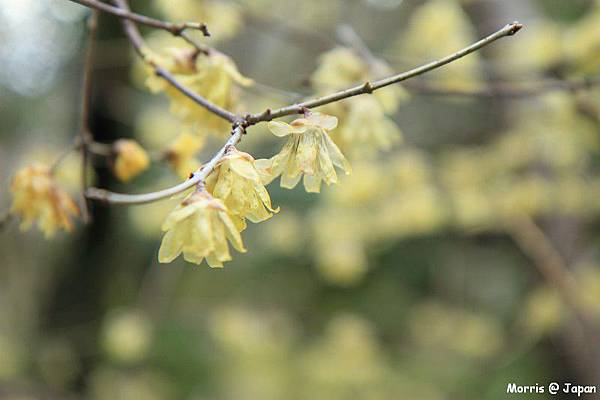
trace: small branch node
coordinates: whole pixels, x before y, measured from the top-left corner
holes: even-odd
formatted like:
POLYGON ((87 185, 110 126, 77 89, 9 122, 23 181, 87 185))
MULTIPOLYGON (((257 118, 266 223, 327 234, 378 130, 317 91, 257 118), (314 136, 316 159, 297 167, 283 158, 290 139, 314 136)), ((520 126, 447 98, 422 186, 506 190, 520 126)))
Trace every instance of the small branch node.
POLYGON ((524 26, 524 25, 516 21, 506 26, 509 28, 507 35, 510 36, 514 35, 515 34, 521 30, 524 26))

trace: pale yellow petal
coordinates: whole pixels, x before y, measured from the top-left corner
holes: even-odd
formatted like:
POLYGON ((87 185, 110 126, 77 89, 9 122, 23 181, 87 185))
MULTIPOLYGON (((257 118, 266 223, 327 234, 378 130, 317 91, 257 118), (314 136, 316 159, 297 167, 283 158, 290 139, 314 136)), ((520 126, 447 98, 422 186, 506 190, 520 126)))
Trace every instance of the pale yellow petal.
POLYGON ((275 136, 280 137, 284 137, 289 135, 295 132, 295 128, 290 125, 284 122, 278 121, 270 121, 268 124, 268 128, 275 136))
POLYGON ((218 178, 215 185, 214 189, 212 193, 214 197, 221 199, 227 198, 231 192, 234 181, 233 175, 229 169, 221 166, 218 172, 218 178))
POLYGON ((287 189, 291 189, 295 188, 301 179, 303 174, 299 173, 293 174, 286 171, 281 175, 280 186, 287 189))
POLYGON ((303 181, 305 189, 308 193, 318 193, 320 192, 321 184, 321 178, 317 176, 306 174, 308 175, 304 175, 304 179, 303 181))
POLYGON ((176 229, 169 230, 164 236, 159 250, 158 259, 160 263, 169 263, 176 259, 181 253, 183 248, 183 241, 181 233, 176 229))
POLYGON ((338 124, 338 120, 336 117, 324 114, 318 113, 314 113, 308 118, 311 123, 320 127, 326 130, 332 130, 336 128, 338 124))
POLYGON ((234 158, 229 161, 229 165, 232 170, 239 175, 247 179, 249 179, 255 182, 260 182, 260 177, 255 167, 254 166, 252 161, 247 160, 243 158, 234 158))
POLYGON ((246 252, 240 233, 237 230, 234 224, 227 213, 223 211, 219 211, 219 216, 225 227, 225 231, 228 238, 236 250, 242 252, 246 252))
POLYGON ((324 139, 331 159, 334 165, 344 170, 347 174, 351 174, 351 166, 337 146, 331 139, 328 134, 324 134, 324 139))

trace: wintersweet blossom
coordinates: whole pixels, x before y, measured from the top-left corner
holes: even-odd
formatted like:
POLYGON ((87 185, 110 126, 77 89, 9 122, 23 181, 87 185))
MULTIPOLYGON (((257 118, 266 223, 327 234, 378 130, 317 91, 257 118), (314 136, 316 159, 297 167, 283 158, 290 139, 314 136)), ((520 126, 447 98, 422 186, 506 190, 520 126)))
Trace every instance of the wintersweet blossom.
MULTIPOLYGON (((233 61, 225 55, 217 52, 212 52, 208 55, 199 53, 193 49, 187 48, 171 48, 168 54, 156 54, 147 49, 150 59, 156 64, 170 71, 178 82, 206 99, 213 104, 228 110, 233 110, 237 104, 236 86, 249 86, 253 81, 241 75, 233 61)), ((152 68, 148 68, 147 87, 154 93, 165 92, 171 100, 171 111, 187 123, 195 127, 198 132, 222 133, 228 131, 229 123, 196 103, 179 90, 171 86, 163 79, 155 74, 152 68)))
POLYGON ((255 166, 255 160, 250 154, 239 151, 234 147, 230 147, 225 155, 219 162, 214 171, 208 178, 206 182, 206 188, 213 196, 222 200, 228 209, 231 217, 240 232, 246 228, 246 218, 257 224, 268 219, 279 210, 272 208, 270 196, 263 184, 259 173, 255 166))
POLYGON ((166 157, 171 166, 182 179, 186 179, 192 173, 200 167, 200 162, 195 157, 196 153, 201 150, 204 144, 204 140, 198 136, 185 132, 178 136, 170 146, 166 152, 166 157))
POLYGON ((282 137, 289 136, 289 140, 280 153, 268 160, 258 160, 257 165, 264 175, 265 182, 270 182, 281 174, 281 186, 290 189, 295 187, 304 174, 303 184, 307 192, 320 192, 322 180, 328 185, 339 182, 334 166, 344 170, 347 175, 351 172, 351 168, 344 156, 330 137, 328 132, 336 128, 338 122, 337 118, 319 113, 307 113, 304 118, 297 119, 290 124, 272 121, 268 125, 269 129, 275 136, 282 137))
POLYGON ((20 216, 22 220, 21 229, 28 229, 37 220, 39 228, 47 238, 52 237, 57 229, 63 229, 70 232, 73 228, 71 217, 79 216, 79 209, 70 196, 56 184, 52 177, 51 168, 45 165, 36 163, 19 170, 14 176, 11 186, 11 191, 13 195, 13 202, 10 212, 14 215, 20 216))
POLYGON ((147 169, 150 163, 150 158, 147 153, 136 141, 128 139, 120 139, 115 142, 114 147, 116 155, 113 168, 114 172, 118 179, 126 183, 147 169))
POLYGON ((224 203, 220 200, 213 198, 207 191, 196 191, 189 196, 169 214, 162 226, 162 230, 166 232, 163 238, 159 252, 159 263, 170 263, 182 253, 185 260, 200 265, 205 258, 211 268, 223 268, 223 263, 232 259, 227 241, 229 240, 236 250, 246 252, 240 235, 233 222, 224 203))

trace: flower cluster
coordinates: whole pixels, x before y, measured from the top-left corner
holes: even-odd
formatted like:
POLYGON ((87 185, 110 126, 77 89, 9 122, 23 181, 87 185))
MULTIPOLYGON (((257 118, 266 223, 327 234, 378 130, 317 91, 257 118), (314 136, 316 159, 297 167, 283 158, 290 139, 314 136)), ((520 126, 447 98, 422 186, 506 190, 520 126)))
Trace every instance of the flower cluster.
MULTIPOLYGON (((372 96, 360 96, 351 98, 324 106, 325 112, 337 117, 341 122, 339 127, 332 136, 336 144, 345 152, 354 158, 363 158, 376 155, 378 151, 390 149, 393 145, 401 140, 402 134, 397 125, 389 116, 398 110, 400 105, 408 96, 404 89, 397 85, 374 92, 372 96)), ((317 92, 322 94, 360 84, 382 76, 390 74, 391 68, 384 62, 376 58, 370 63, 363 60, 351 50, 346 48, 336 48, 321 55, 319 66, 311 77, 311 81, 317 92)))
POLYGON ((273 209, 269 194, 264 186, 259 172, 256 168, 254 158, 248 154, 231 147, 220 161, 214 171, 206 181, 206 188, 217 198, 221 199, 227 207, 237 228, 241 231, 246 228, 246 218, 255 223, 261 222, 270 218, 279 209, 273 209))
POLYGON ((159 255, 160 262, 171 262, 182 252, 187 261, 199 263, 205 258, 210 266, 222 267, 223 262, 231 260, 226 238, 240 251, 244 251, 240 233, 247 228, 247 220, 256 223, 267 220, 280 210, 273 208, 269 194, 264 186, 280 175, 282 187, 294 188, 303 176, 307 192, 319 192, 322 180, 329 185, 338 181, 334 166, 350 173, 350 165, 327 133, 337 127, 337 118, 307 111, 305 116, 289 124, 281 122, 271 122, 268 127, 277 137, 289 136, 289 140, 280 153, 269 159, 256 160, 249 154, 230 146, 208 177, 203 187, 191 195, 172 211, 162 227, 166 231, 159 255))
POLYGON ((164 263, 170 263, 182 253, 186 261, 200 265, 205 258, 210 267, 215 268, 223 267, 223 262, 230 261, 231 257, 229 250, 228 241, 240 252, 246 252, 240 235, 228 213, 227 209, 221 200, 213 198, 208 192, 198 191, 189 196, 169 214, 162 227, 166 233, 163 239, 159 252, 159 262, 164 263))
POLYGON ((11 185, 11 191, 13 195, 13 201, 11 209, 11 213, 22 218, 21 229, 27 229, 37 220, 39 228, 47 237, 52 237, 59 228, 70 232, 73 228, 71 218, 79 215, 79 209, 70 196, 56 184, 52 177, 51 170, 48 166, 36 163, 20 170, 16 173, 11 185))
MULTIPOLYGON (((204 98, 215 105, 228 110, 233 110, 237 104, 236 86, 250 86, 253 81, 241 75, 233 61, 225 55, 216 51, 212 51, 208 54, 204 54, 189 46, 167 46, 166 42, 170 44, 171 38, 164 39, 159 37, 155 40, 150 40, 150 45, 155 42, 163 48, 167 47, 169 51, 157 54, 147 49, 152 62, 168 70, 178 82, 204 98)), ((179 90, 171 86, 163 79, 155 74, 152 68, 147 67, 147 73, 146 85, 152 93, 166 93, 171 101, 171 111, 199 134, 211 133, 221 135, 229 130, 228 122, 197 104, 179 90)))

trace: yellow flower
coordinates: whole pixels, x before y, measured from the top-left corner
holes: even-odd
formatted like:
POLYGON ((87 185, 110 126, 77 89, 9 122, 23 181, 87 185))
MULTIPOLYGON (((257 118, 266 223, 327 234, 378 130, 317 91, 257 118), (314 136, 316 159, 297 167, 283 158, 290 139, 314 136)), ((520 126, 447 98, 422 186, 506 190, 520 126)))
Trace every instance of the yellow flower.
POLYGON ((291 125, 286 123, 273 121, 268 124, 270 131, 278 137, 290 136, 289 140, 280 153, 269 160, 258 160, 257 165, 264 174, 267 183, 281 175, 281 186, 290 189, 296 186, 304 173, 304 185, 307 192, 320 192, 321 183, 323 180, 327 184, 337 183, 338 179, 334 166, 344 170, 348 175, 351 170, 349 163, 329 136, 328 131, 335 129, 337 125, 337 118, 317 113, 307 113, 305 117, 293 121, 291 125))
POLYGON ((342 121, 336 131, 332 134, 332 138, 341 150, 353 157, 366 157, 376 155, 378 151, 389 150, 402 139, 402 133, 394 121, 386 116, 382 105, 376 98, 368 96, 358 96, 330 106, 328 110, 342 121))
POLYGON ((184 179, 188 178, 190 174, 196 171, 200 167, 200 163, 195 158, 196 153, 203 147, 204 141, 197 136, 186 132, 178 136, 166 152, 166 156, 172 167, 181 178, 184 179))
POLYGON ((566 53, 566 60, 579 74, 589 75, 597 73, 600 63, 598 60, 598 49, 600 45, 600 2, 596 3, 577 24, 567 30, 563 38, 563 47, 566 53))
POLYGON ((116 153, 116 157, 113 168, 114 172, 118 179, 124 182, 127 182, 148 168, 150 162, 150 158, 146 152, 136 141, 128 139, 120 139, 114 143, 114 149, 116 153))
MULTIPOLYGON (((406 58, 418 61, 429 61, 452 53, 466 46, 475 41, 477 36, 468 16, 458 2, 445 0, 430 0, 420 3, 419 7, 415 8, 405 30, 401 32, 392 50, 406 58)), ((433 72, 428 75, 430 81, 438 83, 449 89, 474 90, 482 87, 484 81, 481 63, 481 56, 477 53, 473 53, 469 57, 465 57, 433 72)))
POLYGON ((50 168, 44 165, 36 163, 20 170, 16 173, 11 185, 11 191, 13 195, 13 202, 10 212, 22 218, 21 229, 28 229, 37 219, 39 228, 47 237, 51 237, 57 229, 63 229, 70 232, 73 228, 71 217, 79 214, 78 207, 68 194, 55 183, 52 177, 50 168))
POLYGON ((206 182, 206 188, 215 197, 222 200, 229 211, 232 219, 239 231, 246 229, 246 218, 255 223, 261 222, 270 218, 274 212, 279 212, 272 208, 270 197, 262 182, 261 177, 254 164, 255 160, 250 154, 238 151, 235 147, 230 147, 226 154, 217 165, 214 171, 208 178, 206 182))
POLYGON ((192 263, 201 264, 205 257, 209 266, 213 268, 223 268, 223 263, 232 259, 229 250, 227 239, 241 253, 246 251, 239 233, 229 215, 227 209, 221 200, 213 198, 209 193, 203 191, 194 193, 189 196, 171 212, 163 224, 162 229, 166 233, 163 238, 159 252, 159 263, 170 263, 183 252, 185 260, 192 263))
MULTIPOLYGON (((232 60, 225 55, 214 51, 209 55, 201 54, 188 47, 170 48, 169 54, 153 54, 149 51, 152 61, 171 72, 177 81, 213 104, 228 110, 233 110, 237 102, 236 84, 242 86, 248 86, 252 84, 251 80, 242 76, 232 60)), ((225 120, 199 105, 155 74, 151 68, 147 68, 148 76, 146 83, 147 87, 154 93, 165 92, 171 100, 171 112, 181 118, 200 133, 211 133, 222 134, 229 131, 229 123, 225 120)))

